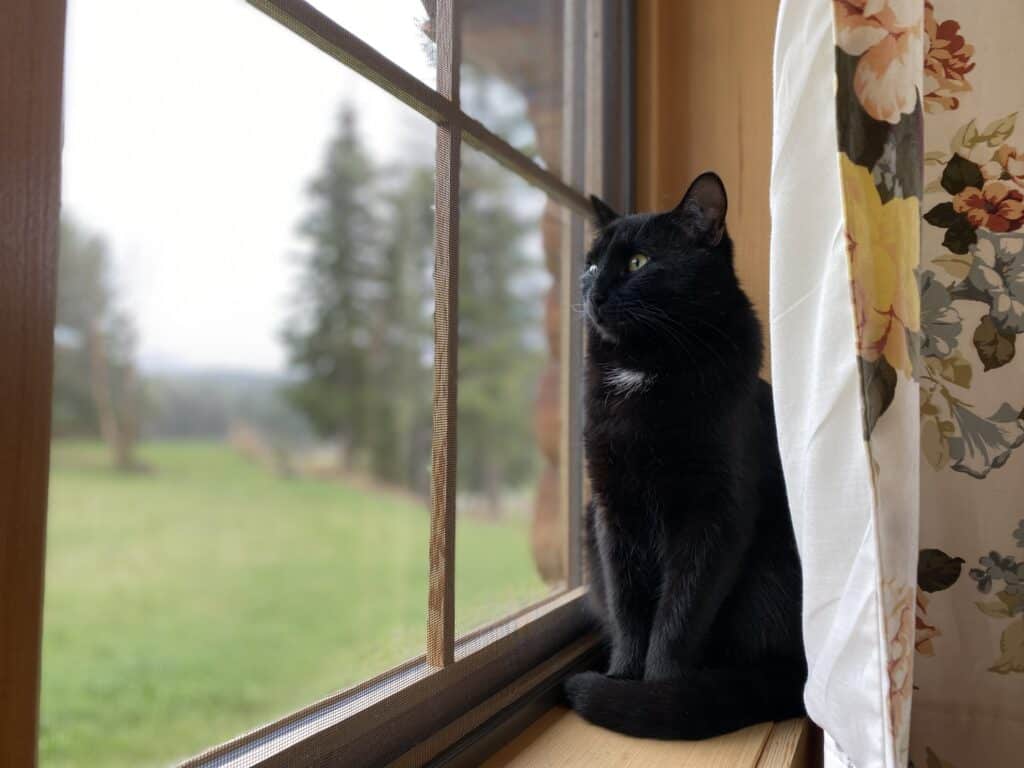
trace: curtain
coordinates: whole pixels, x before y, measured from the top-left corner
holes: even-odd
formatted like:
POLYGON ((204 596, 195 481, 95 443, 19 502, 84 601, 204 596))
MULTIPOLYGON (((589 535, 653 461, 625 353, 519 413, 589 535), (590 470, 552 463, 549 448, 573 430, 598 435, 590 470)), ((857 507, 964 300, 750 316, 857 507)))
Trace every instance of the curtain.
POLYGON ((1024 452, 1024 358, 1015 357, 1016 338, 1024 331, 1024 125, 1017 129, 1017 115, 1024 107, 1024 4, 1018 0, 782 0, 776 33, 774 97, 770 333, 779 440, 804 572, 804 627, 810 672, 805 697, 810 716, 826 730, 826 761, 836 765, 967 768, 1021 764, 1024 741, 1024 563, 1024 452))

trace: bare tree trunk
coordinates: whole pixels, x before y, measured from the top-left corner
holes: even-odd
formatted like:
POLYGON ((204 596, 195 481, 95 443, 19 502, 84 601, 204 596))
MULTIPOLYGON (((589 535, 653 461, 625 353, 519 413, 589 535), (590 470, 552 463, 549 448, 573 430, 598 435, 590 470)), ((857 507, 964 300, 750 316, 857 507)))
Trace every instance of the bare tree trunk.
POLYGON ((119 453, 125 462, 124 469, 139 469, 140 465, 135 455, 135 449, 138 442, 139 432, 139 413, 141 406, 141 400, 138 379, 134 363, 129 361, 124 367, 122 377, 123 390, 121 394, 121 407, 114 412, 119 411, 119 453))
POLYGON ((347 434, 338 434, 335 441, 337 450, 338 470, 343 474, 348 474, 352 471, 353 461, 351 446, 352 442, 347 434))
POLYGON ((97 320, 89 323, 86 342, 88 353, 91 392, 102 436, 112 453, 115 468, 124 471, 132 470, 136 467, 133 456, 133 439, 127 436, 119 421, 114 402, 110 379, 110 365, 102 334, 97 320))
POLYGON ((485 467, 485 492, 487 503, 488 516, 492 519, 498 519, 501 515, 501 497, 502 475, 501 467, 497 461, 488 461, 485 467))

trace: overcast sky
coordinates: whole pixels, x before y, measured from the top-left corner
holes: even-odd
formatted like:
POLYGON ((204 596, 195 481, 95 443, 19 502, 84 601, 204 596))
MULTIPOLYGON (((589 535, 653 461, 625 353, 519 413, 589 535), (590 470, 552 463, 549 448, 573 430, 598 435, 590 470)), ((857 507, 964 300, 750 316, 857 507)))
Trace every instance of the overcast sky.
MULTIPOLYGON (((364 137, 378 160, 421 153, 425 164, 433 161, 433 125, 241 0, 69 0, 64 151, 64 205, 83 225, 108 237, 120 303, 138 324, 142 369, 211 367, 268 371, 283 371, 284 358, 277 334, 287 313, 295 272, 294 254, 303 248, 294 231, 307 206, 306 185, 318 168, 341 101, 348 98, 358 106, 364 137)), ((314 4, 430 84, 435 76, 416 23, 424 16, 420 0, 319 0, 314 4)))

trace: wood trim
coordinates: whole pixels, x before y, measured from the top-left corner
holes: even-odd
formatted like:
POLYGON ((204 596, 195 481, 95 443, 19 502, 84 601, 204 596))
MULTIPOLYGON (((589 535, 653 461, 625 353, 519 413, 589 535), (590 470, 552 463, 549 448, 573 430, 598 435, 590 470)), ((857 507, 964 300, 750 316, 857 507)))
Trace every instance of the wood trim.
POLYGON ((62 0, 12 0, 0 12, 0 109, 5 125, 0 134, 0 350, 0 528, 0 743, 0 765, 14 768, 36 765, 45 541, 55 309, 55 290, 60 194, 60 163, 65 4, 62 0))
POLYGON ((0 114, 5 122, 0 137, 0 358, 0 538, 0 738, 5 766, 35 766, 37 754, 47 485, 49 481, 50 425, 50 395, 52 387, 58 217, 60 206, 60 150, 65 4, 62 0, 17 0, 5 4, 0 16, 0 114))
MULTIPOLYGON (((638 0, 636 7, 636 197, 639 210, 663 210, 676 204, 692 179, 704 170, 715 170, 724 178, 730 197, 728 228, 736 247, 735 267, 761 318, 767 347, 770 217, 768 192, 770 179, 772 94, 771 71, 778 0, 720 0, 712 4, 701 0, 638 0)), ((761 375, 769 374, 769 358, 766 354, 761 375)))

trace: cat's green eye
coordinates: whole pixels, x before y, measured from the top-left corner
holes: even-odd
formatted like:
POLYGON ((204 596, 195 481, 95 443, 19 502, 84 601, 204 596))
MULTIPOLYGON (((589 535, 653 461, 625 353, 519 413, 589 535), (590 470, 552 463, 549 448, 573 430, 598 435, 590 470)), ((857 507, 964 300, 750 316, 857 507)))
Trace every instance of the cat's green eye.
POLYGON ((633 272, 637 271, 646 265, 649 261, 649 257, 643 254, 634 254, 631 258, 628 264, 628 271, 633 272))

